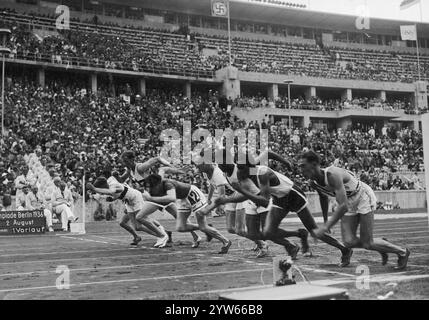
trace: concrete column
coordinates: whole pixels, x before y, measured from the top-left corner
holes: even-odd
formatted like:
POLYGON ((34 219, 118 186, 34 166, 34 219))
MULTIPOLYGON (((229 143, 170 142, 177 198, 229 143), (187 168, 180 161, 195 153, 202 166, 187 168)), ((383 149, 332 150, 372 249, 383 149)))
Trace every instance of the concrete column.
POLYGON ((274 117, 275 116, 271 115, 269 117, 269 124, 274 124, 274 117))
POLYGON ((304 115, 303 120, 303 126, 304 128, 308 128, 310 124, 311 120, 310 122, 310 116, 308 115, 304 115))
POLYGON ((145 78, 140 78, 139 81, 139 94, 144 97, 145 95, 146 97, 146 82, 145 78))
POLYGON ((414 125, 413 123, 414 128, 413 128, 414 130, 419 132, 420 131, 420 127, 419 123, 420 125, 420 120, 416 119, 415 121, 414 119, 414 125))
POLYGON ((310 87, 305 90, 305 96, 306 100, 310 100, 312 98, 317 96, 316 87, 310 87))
POLYGON ((43 68, 39 68, 41 69, 38 69, 38 85, 44 87, 45 85, 45 70, 43 68))
POLYGON ((189 98, 191 98, 191 82, 187 81, 184 85, 184 95, 189 98))
POLYGON ((353 89, 347 89, 343 91, 341 96, 342 100, 351 100, 353 99, 352 90, 353 89))
POLYGON ((380 99, 382 101, 386 101, 386 91, 382 90, 383 91, 379 91, 377 96, 379 100, 380 99))
POLYGON ((89 77, 90 85, 90 86, 92 93, 96 93, 98 90, 97 75, 96 73, 92 73, 91 75, 90 73, 90 79, 89 77))
POLYGON ((221 89, 222 94, 228 98, 235 99, 241 95, 241 84, 239 80, 235 80, 225 79, 223 82, 222 87, 222 91, 221 89))
POLYGON ((346 129, 353 124, 352 123, 352 122, 350 118, 342 118, 344 119, 339 119, 339 121, 337 121, 337 128, 341 128, 345 130, 346 129))
POLYGON ((427 85, 428 85, 426 81, 419 81, 415 83, 416 91, 415 89, 414 100, 413 98, 416 108, 424 109, 428 108, 428 94, 427 85))
POLYGON ((273 101, 276 101, 278 98, 278 85, 276 84, 270 84, 268 88, 268 98, 273 101))
POLYGON ((227 98, 235 99, 241 95, 241 85, 240 81, 238 77, 238 69, 234 67, 228 67, 221 69, 216 72, 216 77, 222 81, 221 93, 227 98))

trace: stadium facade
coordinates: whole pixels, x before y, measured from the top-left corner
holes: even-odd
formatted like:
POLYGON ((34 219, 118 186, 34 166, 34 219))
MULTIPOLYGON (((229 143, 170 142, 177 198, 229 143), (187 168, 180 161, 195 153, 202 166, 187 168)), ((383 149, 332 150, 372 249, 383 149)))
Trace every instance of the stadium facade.
MULTIPOLYGON (((186 68, 142 68, 134 70, 108 68, 71 59, 58 61, 52 57, 43 57, 36 59, 16 55, 6 60, 11 66, 33 71, 42 86, 50 73, 77 73, 88 79, 87 87, 95 93, 101 78, 107 77, 112 81, 123 79, 133 84, 138 93, 145 95, 147 86, 155 79, 183 86, 184 95, 191 96, 194 87, 204 86, 219 90, 228 98, 233 99, 247 93, 258 93, 272 100, 286 95, 288 86, 285 82, 292 81, 290 97, 304 96, 307 100, 317 96, 331 99, 352 100, 357 97, 368 97, 384 101, 389 98, 408 99, 416 110, 428 110, 428 75, 424 71, 420 82, 416 74, 402 75, 403 81, 393 81, 389 79, 351 79, 338 74, 321 74, 317 76, 310 76, 295 71, 299 66, 292 57, 290 66, 283 64, 281 68, 267 68, 277 72, 246 70, 245 61, 238 68, 229 66, 214 70, 190 70, 186 68)), ((400 26, 410 22, 370 19, 370 30, 358 30, 356 24, 359 17, 353 16, 313 12, 300 3, 273 1, 231 1, 230 6, 232 36, 243 40, 233 40, 232 55, 238 49, 255 56, 270 49, 259 48, 270 44, 285 45, 290 54, 302 53, 301 62, 312 67, 329 62, 327 56, 333 56, 330 69, 343 67, 357 58, 364 61, 379 61, 383 59, 383 52, 387 52, 390 60, 392 52, 412 64, 416 63, 415 43, 411 41, 401 41, 400 26), (317 46, 323 53, 309 53, 306 46, 317 46), (254 43, 255 52, 252 47, 249 43, 254 43)), ((113 31, 120 35, 126 35, 131 32, 135 33, 130 39, 144 38, 149 31, 131 31, 122 25, 155 29, 154 33, 167 32, 173 38, 184 38, 189 46, 206 56, 215 55, 227 42, 227 26, 226 19, 211 17, 210 0, 156 0, 124 0, 120 1, 98 0, 71 1, 67 0, 1 0, 0 7, 14 9, 16 13, 1 13, 3 21, 19 22, 30 25, 34 33, 41 37, 56 34, 55 18, 57 6, 61 4, 70 6, 70 17, 93 23, 71 23, 71 28, 104 33, 113 31), (115 27, 109 27, 104 23, 113 23, 115 27), (37 15, 27 15, 30 11, 37 15), (96 25, 99 20, 104 25, 96 25)), ((330 128, 351 126, 354 122, 366 123, 379 128, 388 123, 421 130, 421 118, 418 112, 409 112, 379 108, 355 108, 326 111, 288 109, 286 105, 282 108, 235 109, 235 114, 247 120, 259 120, 274 121, 291 119, 296 126, 306 126, 311 122, 320 126, 330 128)), ((422 66, 429 65, 429 38, 419 38, 422 66)), ((419 35, 429 35, 429 24, 419 24, 419 35)))

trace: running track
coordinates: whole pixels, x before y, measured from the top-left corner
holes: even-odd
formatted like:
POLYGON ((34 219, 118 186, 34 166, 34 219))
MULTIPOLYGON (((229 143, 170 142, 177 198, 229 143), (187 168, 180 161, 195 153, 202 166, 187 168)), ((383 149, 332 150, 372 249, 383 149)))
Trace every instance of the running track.
MULTIPOLYGON (((250 249, 253 243, 231 235, 233 245, 228 255, 217 255, 220 245, 216 240, 209 244, 203 241, 199 249, 191 249, 191 235, 174 233, 174 246, 163 249, 152 249, 154 240, 146 235, 138 248, 129 247, 130 237, 114 222, 87 223, 87 235, 75 235, 61 233, 38 236, 0 236, 0 299, 217 299, 219 293, 239 288, 271 286, 272 282, 272 256, 285 253, 282 248, 274 245, 270 247, 271 257, 256 259, 250 249), (70 289, 59 290, 56 286, 57 278, 61 275, 55 272, 60 265, 69 270, 70 280, 70 289)), ((351 266, 343 269, 336 266, 340 257, 339 252, 323 243, 311 241, 314 257, 306 258, 300 256, 296 264, 311 283, 349 288, 351 299, 375 298, 388 292, 386 284, 392 287, 401 286, 396 296, 405 297, 429 298, 429 237, 427 216, 423 214, 408 215, 403 213, 399 218, 377 219, 375 225, 375 236, 384 236, 396 244, 408 246, 412 252, 408 269, 404 272, 395 272, 391 267, 396 264, 396 257, 392 256, 388 266, 382 267, 377 253, 355 250, 351 266), (370 290, 358 290, 355 285, 358 274, 355 268, 360 265, 368 266, 370 273, 370 290)), ((226 234, 224 218, 210 219, 218 229, 226 234)), ((283 227, 294 228, 300 225, 293 216, 285 219, 283 227)), ((333 236, 341 236, 337 225, 333 236)), ((173 223, 166 220, 165 225, 172 229, 173 223)), ((297 273, 297 281, 302 280, 297 273)))

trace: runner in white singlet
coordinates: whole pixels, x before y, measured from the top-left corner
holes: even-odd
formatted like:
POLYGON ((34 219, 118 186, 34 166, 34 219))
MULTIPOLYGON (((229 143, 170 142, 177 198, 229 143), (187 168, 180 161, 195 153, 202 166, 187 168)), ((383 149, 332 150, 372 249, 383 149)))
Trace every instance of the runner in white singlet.
MULTIPOLYGON (((101 194, 109 196, 109 201, 120 200, 124 202, 126 209, 128 218, 124 219, 120 224, 127 223, 130 219, 133 224, 136 231, 143 231, 158 238, 158 242, 164 240, 155 232, 150 228, 147 227, 147 223, 143 223, 136 220, 136 215, 141 212, 144 206, 144 200, 140 191, 132 188, 128 185, 120 183, 116 178, 112 176, 107 179, 103 176, 100 176, 93 184, 89 183, 85 186, 89 190, 101 194)), ((138 237, 135 233, 128 231, 130 229, 123 227, 134 236, 134 245, 139 242, 138 237)), ((148 221, 146 218, 144 221, 148 221)))
POLYGON ((373 238, 374 213, 376 206, 376 196, 372 189, 367 185, 359 180, 354 174, 347 170, 333 166, 326 169, 321 169, 321 161, 319 155, 311 150, 301 155, 300 166, 303 175, 311 181, 311 186, 315 188, 319 194, 322 210, 328 210, 329 201, 328 197, 335 197, 338 205, 335 211, 331 217, 325 224, 314 231, 317 237, 323 234, 341 220, 341 229, 344 243, 349 248, 362 248, 379 252, 382 257, 382 264, 385 265, 388 261, 388 253, 395 253, 398 257, 398 261, 397 270, 402 270, 406 268, 410 252, 407 248, 402 248, 389 242, 384 238, 373 238), (357 236, 357 230, 360 225, 360 237, 357 236))

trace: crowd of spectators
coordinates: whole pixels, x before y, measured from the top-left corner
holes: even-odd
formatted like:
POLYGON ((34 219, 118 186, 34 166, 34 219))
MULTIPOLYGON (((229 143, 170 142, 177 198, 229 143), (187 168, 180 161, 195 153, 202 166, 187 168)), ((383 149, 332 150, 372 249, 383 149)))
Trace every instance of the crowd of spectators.
MULTIPOLYGON (((300 97, 292 97, 290 101, 290 109, 310 110, 321 111, 337 111, 356 108, 361 109, 376 109, 395 112, 402 111, 407 114, 421 114, 427 112, 427 109, 416 109, 413 104, 405 99, 391 99, 384 101, 378 98, 358 97, 351 100, 343 99, 337 99, 333 98, 329 99, 323 99, 319 97, 314 97, 307 99, 302 96, 300 97)), ((287 95, 280 95, 275 101, 260 94, 253 96, 242 96, 231 102, 231 106, 246 109, 248 110, 258 108, 274 108, 289 109, 289 103, 287 95)))
MULTIPOLYGON (((360 127, 346 130, 340 129, 331 131, 316 129, 311 125, 307 128, 289 128, 286 123, 277 123, 270 126, 270 148, 293 159, 297 164, 299 154, 306 149, 314 150, 322 156, 325 167, 334 164, 349 169, 366 182, 375 190, 393 190, 392 187, 403 190, 410 189, 424 189, 424 184, 420 181, 403 176, 400 172, 420 172, 424 170, 422 143, 422 137, 421 133, 408 129, 399 130, 392 127, 385 126, 378 132, 372 127, 367 130, 360 127), (398 186, 398 176, 401 181, 398 186), (391 182, 396 179, 395 183, 391 182)), ((302 179, 296 170, 293 174, 306 191, 310 190, 306 181, 302 179)))
MULTIPOLYGON (((311 125, 307 128, 290 128, 284 123, 246 122, 237 118, 229 112, 228 103, 214 91, 188 98, 179 90, 152 90, 144 97, 134 96, 130 103, 119 97, 112 97, 101 91, 96 95, 81 89, 76 86, 71 89, 59 86, 36 87, 32 82, 13 81, 6 92, 6 124, 10 133, 2 142, 0 169, 2 194, 12 194, 16 193, 14 181, 25 163, 24 156, 32 152, 38 155, 41 164, 52 177, 59 176, 75 194, 82 194, 82 176, 85 172, 87 181, 91 181, 107 167, 119 171, 124 170, 118 158, 124 150, 134 150, 142 160, 159 155, 163 143, 159 134, 165 129, 175 129, 182 133, 183 121, 191 121, 192 129, 206 128, 212 131, 217 128, 224 129, 268 129, 270 133, 270 148, 297 161, 297 156, 305 149, 312 149, 321 154, 327 165, 334 163, 354 171, 376 190, 405 189, 417 189, 423 186, 416 181, 409 181, 401 175, 399 184, 395 173, 406 171, 418 172, 423 170, 422 135, 410 129, 397 130, 393 127, 384 127, 379 130, 358 128, 330 131, 319 129, 311 125)), ((179 178, 198 185, 205 190, 207 186, 194 168, 187 168, 186 176, 179 178)), ((306 183, 297 172, 289 173, 308 190, 306 183)))
MULTIPOLYGON (((110 69, 177 74, 191 74, 203 77, 214 77, 214 71, 229 64, 228 40, 223 36, 192 34, 182 34, 181 28, 177 31, 155 30, 148 28, 137 28, 133 26, 114 26, 110 23, 93 22, 79 23, 74 19, 69 30, 59 30, 46 36, 39 34, 43 28, 53 28, 55 19, 41 19, 33 15, 21 16, 20 20, 13 19, 12 13, 2 10, 0 14, 5 17, 0 25, 10 27, 13 32, 12 40, 9 44, 12 50, 12 57, 27 59, 37 59, 54 63, 73 65, 87 65, 110 69), (203 48, 215 48, 216 54, 205 54, 203 48)), ((417 60, 414 55, 389 51, 329 47, 307 43, 290 43, 271 40, 252 40, 236 37, 232 42, 233 65, 242 71, 271 73, 315 77, 398 82, 415 82, 418 78, 417 60)), ((429 78, 429 57, 422 55, 420 64, 422 79, 429 78)))
MULTIPOLYGON (((84 192, 82 176, 91 181, 105 169, 124 170, 118 158, 124 150, 134 150, 141 161, 158 155, 163 144, 159 134, 165 129, 175 129, 181 133, 183 121, 191 121, 193 128, 222 129, 237 129, 268 128, 270 133, 270 148, 294 160, 304 149, 312 149, 320 153, 328 165, 334 163, 353 171, 376 190, 403 190, 424 188, 416 174, 410 179, 399 173, 405 171, 418 172, 423 170, 422 133, 407 129, 398 130, 393 127, 378 130, 359 127, 332 131, 324 130, 311 125, 307 128, 289 128, 285 123, 245 122, 237 118, 230 112, 232 108, 250 108, 267 107, 288 108, 288 98, 283 94, 275 102, 261 96, 238 98, 234 101, 227 100, 214 91, 197 93, 191 98, 185 97, 181 89, 150 89, 144 97, 130 93, 129 101, 103 89, 95 94, 80 87, 77 82, 71 85, 49 83, 43 88, 22 79, 13 79, 6 91, 6 117, 7 135, 0 143, 0 193, 3 197, 1 207, 10 208, 10 196, 19 193, 18 177, 28 175, 27 169, 30 157, 34 164, 29 169, 30 174, 36 175, 36 183, 29 180, 29 188, 37 187, 44 193, 59 179, 58 190, 64 188, 75 199, 84 192)), ((90 27, 75 23, 71 30, 54 32, 49 36, 40 36, 35 26, 43 24, 45 20, 32 16, 29 23, 6 18, 0 25, 12 28, 12 36, 8 44, 14 57, 35 60, 49 59, 51 63, 72 64, 77 62, 109 69, 123 69, 137 71, 158 70, 162 72, 212 72, 227 65, 229 58, 225 38, 219 37, 193 36, 172 32, 128 28, 108 31, 109 24, 95 23, 90 27), (202 48, 217 48, 218 55, 204 55, 202 48)), ((403 71, 407 69, 415 71, 415 63, 409 57, 383 52, 320 48, 316 45, 292 44, 265 41, 259 42, 237 38, 233 40, 234 65, 244 71, 251 71, 384 81, 414 81, 415 74, 403 78, 403 71)), ((293 97, 290 108, 333 111, 356 107, 366 109, 403 110, 407 113, 421 113, 425 110, 415 110, 410 102, 398 99, 385 101, 374 98, 355 98, 351 100, 293 97)), ((194 168, 189 167, 180 179, 197 185, 206 190, 206 183, 194 168)), ((311 190, 298 172, 288 172, 306 191, 311 190)), ((71 219, 69 211, 64 208, 59 214, 71 219)), ((423 71, 427 74, 426 59, 422 59, 423 71)))

